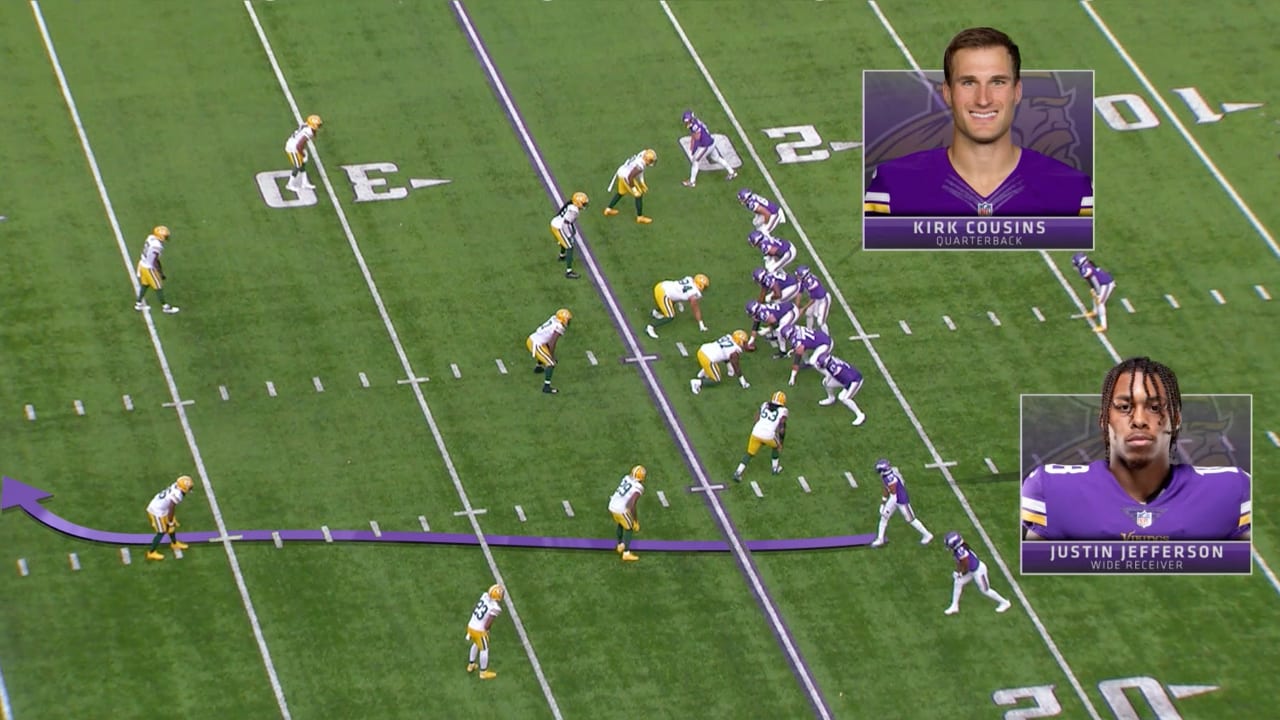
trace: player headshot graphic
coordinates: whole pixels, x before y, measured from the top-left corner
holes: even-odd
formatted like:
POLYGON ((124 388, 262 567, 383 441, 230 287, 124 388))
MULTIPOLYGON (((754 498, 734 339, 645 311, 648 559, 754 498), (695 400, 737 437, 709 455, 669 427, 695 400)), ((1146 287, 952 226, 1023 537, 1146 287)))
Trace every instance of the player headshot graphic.
POLYGON ((1249 474, 1238 467, 1174 464, 1173 456, 1183 424, 1182 400, 1176 376, 1170 368, 1147 357, 1134 357, 1113 366, 1104 379, 1097 422, 1103 437, 1103 459, 1084 465, 1046 464, 1036 467, 1024 480, 1021 493, 1021 518, 1025 540, 1075 540, 1079 541, 1248 540, 1251 532, 1251 480, 1249 474))
MULTIPOLYGON (((864 195, 864 213, 869 216, 1029 216, 1046 217, 1091 216, 1094 206, 1091 176, 1056 158, 1059 149, 1071 145, 1071 125, 1058 119, 1074 98, 1051 96, 1024 103, 1020 50, 1007 34, 990 27, 964 29, 951 40, 944 53, 943 81, 938 91, 950 117, 934 112, 882 135, 869 144, 866 164, 875 168, 864 195), (1033 144, 1055 153, 1053 157, 1031 148, 1033 144), (944 137, 949 123, 950 139, 944 137)), ((885 109, 872 112, 893 113, 894 103, 878 103, 885 109)))

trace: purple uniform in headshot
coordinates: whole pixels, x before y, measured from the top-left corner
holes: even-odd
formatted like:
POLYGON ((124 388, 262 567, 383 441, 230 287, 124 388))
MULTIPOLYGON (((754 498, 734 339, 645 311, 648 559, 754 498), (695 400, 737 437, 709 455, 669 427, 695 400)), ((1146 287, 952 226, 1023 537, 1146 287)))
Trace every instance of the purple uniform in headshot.
POLYGON ((921 151, 882 163, 876 169, 864 197, 864 214, 872 216, 1092 216, 1094 190, 1089 176, 1061 162, 1024 147, 1014 170, 994 192, 984 197, 971 188, 952 167, 945 147, 921 151))
POLYGON ((1251 508, 1250 475, 1233 467, 1196 467, 1184 464, 1174 465, 1171 478, 1166 487, 1149 503, 1140 503, 1128 495, 1121 487, 1103 459, 1087 465, 1046 465, 1037 467, 1022 484, 1021 515, 1024 528, 1047 540, 1236 540, 1251 529, 1251 508))

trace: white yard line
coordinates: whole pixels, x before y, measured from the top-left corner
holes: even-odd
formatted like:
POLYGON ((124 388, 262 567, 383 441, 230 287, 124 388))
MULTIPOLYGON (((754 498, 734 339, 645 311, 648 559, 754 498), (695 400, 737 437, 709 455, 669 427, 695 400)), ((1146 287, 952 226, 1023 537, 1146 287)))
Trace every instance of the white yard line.
POLYGON ((1238 208, 1276 256, 1280 258, 1280 248, 1271 234, 1237 192, 1168 104, 1116 37, 1088 0, 1081 0, 1080 5, 1099 29, 1155 102, 1219 184, 1227 193, 1238 208))
MULTIPOLYGON (((138 283, 127 245, 86 132, 37 0, 32 0, 31 8, 76 131, 118 246, 125 269, 136 295, 138 283)), ((217 499, 173 375, 151 312, 145 311, 140 314, 145 324, 190 452, 220 535, 225 537, 228 533, 217 499)), ((251 625, 252 631, 281 715, 287 720, 292 717, 264 635, 239 564, 235 549, 230 541, 223 541, 223 547, 231 567, 237 588, 251 625)), ((127 298, 120 297, 120 312, 131 312, 127 298)))
MULTIPOLYGON (((417 378, 386 307, 336 192, 324 168, 321 153, 313 147, 311 153, 317 174, 326 191, 364 279, 407 378, 417 378)), ((472 511, 472 505, 433 414, 428 405, 419 382, 409 384, 442 458, 471 525, 492 575, 497 583, 506 585, 478 519, 472 511)), ((514 628, 530 662, 545 698, 555 718, 560 720, 563 716, 517 609, 514 598, 518 593, 508 588, 505 601, 514 628)), ((250 0, 245 0, 244 5, 296 123, 302 124, 303 118, 283 72, 250 0)))

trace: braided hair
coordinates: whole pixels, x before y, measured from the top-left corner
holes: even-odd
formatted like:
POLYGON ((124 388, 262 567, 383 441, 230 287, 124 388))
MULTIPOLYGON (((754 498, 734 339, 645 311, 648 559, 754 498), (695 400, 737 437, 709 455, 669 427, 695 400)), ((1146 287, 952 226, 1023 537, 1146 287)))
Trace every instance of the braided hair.
MULTIPOLYGON (((1127 375, 1128 395, 1132 398, 1136 373, 1143 373, 1143 389, 1162 403, 1161 415, 1168 413, 1171 426, 1170 451, 1171 459, 1176 449, 1181 420, 1181 396, 1175 373, 1168 366, 1143 356, 1126 359, 1109 370, 1103 384, 1099 422, 1103 434, 1104 454, 1110 459, 1110 413, 1117 384, 1127 375), (1159 394, 1162 386, 1165 394, 1159 394), (1154 378, 1160 379, 1158 385, 1154 378)), ((1132 406, 1128 414, 1133 412, 1132 406)))

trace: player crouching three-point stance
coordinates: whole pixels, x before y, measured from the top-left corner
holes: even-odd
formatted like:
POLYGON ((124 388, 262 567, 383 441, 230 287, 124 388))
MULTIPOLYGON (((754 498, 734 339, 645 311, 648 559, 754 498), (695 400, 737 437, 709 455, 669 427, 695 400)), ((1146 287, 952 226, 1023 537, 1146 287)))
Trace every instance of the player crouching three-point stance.
POLYGON ((148 307, 144 300, 147 289, 154 289, 161 302, 163 313, 176 315, 181 309, 166 302, 163 288, 164 274, 160 258, 171 232, 167 226, 161 225, 155 227, 146 240, 137 267, 137 274, 140 288, 135 303, 135 310, 142 311, 148 307))
POLYGON ((649 189, 644 177, 645 168, 656 163, 656 152, 651 149, 645 149, 622 164, 616 171, 614 180, 605 190, 614 190, 614 194, 603 213, 606 217, 616 215, 620 212, 614 208, 624 195, 631 195, 635 200, 637 216, 636 222, 640 224, 650 224, 653 220, 643 214, 643 198, 649 189))
POLYGON ((505 597, 505 590, 502 585, 494 584, 481 596, 474 607, 466 629, 466 638, 470 641, 469 660, 466 669, 469 674, 479 668, 479 677, 482 681, 496 678, 497 673, 489 669, 489 629, 502 610, 501 602, 505 597))
POLYGON ((290 179, 286 184, 287 188, 297 193, 303 190, 310 190, 316 187, 310 183, 306 173, 306 164, 309 158, 308 148, 324 123, 319 115, 310 115, 290 136, 286 142, 285 151, 291 162, 292 168, 290 179))
POLYGON ((659 282, 652 288, 656 309, 651 311, 652 321, 645 329, 647 334, 654 339, 659 338, 654 327, 664 325, 674 320, 676 312, 675 303, 680 303, 680 309, 683 310, 683 302, 689 302, 701 332, 706 332, 707 328, 701 316, 700 301, 702 294, 709 285, 709 279, 704 273, 679 279, 659 282))
POLYGON ((895 510, 899 511, 904 519, 922 535, 921 544, 928 544, 933 538, 932 534, 915 515, 911 507, 905 481, 899 470, 886 459, 878 459, 875 467, 882 480, 882 501, 879 512, 880 516, 877 537, 871 544, 872 548, 885 545, 887 525, 895 510))
POLYGON ((691 391, 696 395, 700 393, 706 383, 717 384, 721 381, 720 362, 728 362, 727 373, 729 377, 738 376, 741 387, 745 389, 751 387, 740 368, 740 357, 748 338, 747 332, 739 329, 720 337, 715 341, 701 345, 697 352, 697 358, 701 368, 696 377, 690 380, 691 391))
POLYGON ((577 279, 581 276, 572 269, 574 252, 579 237, 577 222, 580 210, 587 207, 589 203, 589 197, 584 192, 575 192, 569 201, 564 204, 550 222, 551 233, 556 240, 560 248, 558 259, 565 262, 565 278, 570 279, 577 279))
POLYGON ((946 533, 944 544, 952 553, 957 565, 953 573, 953 592, 951 605, 943 612, 948 615, 959 613, 959 601, 964 587, 970 582, 976 582, 980 592, 997 603, 996 612, 1003 613, 1010 608, 1011 603, 990 587, 987 567, 971 549, 958 532, 953 531, 946 533))
POLYGON ((193 487, 193 479, 185 475, 180 477, 172 484, 155 495, 147 507, 150 524, 155 532, 150 548, 146 555, 147 560, 156 561, 163 561, 166 557, 157 550, 159 543, 167 533, 170 538, 170 546, 174 551, 187 549, 188 545, 179 541, 175 531, 180 525, 175 516, 176 506, 182 502, 193 487))
POLYGON ((780 454, 784 442, 788 412, 785 392, 777 391, 771 396, 770 400, 762 404, 757 414, 755 423, 748 442, 747 453, 742 458, 733 475, 734 482, 740 482, 748 463, 756 454, 761 446, 769 446, 772 450, 771 456, 772 474, 777 475, 781 473, 780 454))
POLYGON ((551 385, 552 375, 556 365, 555 351, 558 340, 565 332, 573 316, 567 308, 561 308, 552 316, 535 330, 526 340, 526 347, 535 360, 534 373, 544 373, 543 393, 555 394, 559 391, 551 385))
POLYGON ((647 471, 642 464, 633 467, 628 475, 623 478, 615 491, 610 497, 609 510, 617 526, 617 543, 616 550, 625 562, 635 562, 640 558, 629 550, 633 534, 640 531, 637 510, 639 498, 643 494, 647 471))

